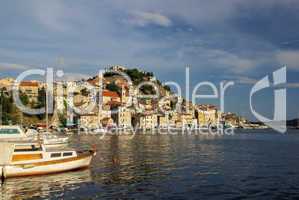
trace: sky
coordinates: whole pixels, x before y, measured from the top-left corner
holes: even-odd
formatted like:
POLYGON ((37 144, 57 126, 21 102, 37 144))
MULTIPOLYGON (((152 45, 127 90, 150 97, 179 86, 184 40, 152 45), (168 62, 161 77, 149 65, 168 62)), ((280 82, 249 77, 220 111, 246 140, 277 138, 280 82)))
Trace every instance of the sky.
MULTIPOLYGON (((16 76, 26 69, 52 67, 56 69, 62 69, 65 73, 66 78, 79 78, 92 76, 108 65, 121 65, 140 68, 154 73, 162 82, 175 81, 185 88, 185 67, 190 66, 191 89, 198 83, 204 81, 210 81, 219 86, 221 81, 234 81, 235 85, 227 89, 225 100, 225 111, 235 112, 251 120, 255 120, 249 108, 249 93, 254 84, 263 77, 286 65, 287 69, 287 115, 289 119, 299 117, 298 97, 299 77, 299 1, 295 0, 228 0, 224 1, 188 0, 87 0, 29 0, 23 1, 12 0, 3 2, 0 8, 0 77, 16 76)), ((255 96, 254 103, 256 110, 270 118, 273 114, 273 88, 269 88, 255 96)), ((212 103, 219 104, 219 100, 205 99, 198 99, 199 103, 212 103)), ((203 88, 202 92, 209 93, 208 88, 203 88)))

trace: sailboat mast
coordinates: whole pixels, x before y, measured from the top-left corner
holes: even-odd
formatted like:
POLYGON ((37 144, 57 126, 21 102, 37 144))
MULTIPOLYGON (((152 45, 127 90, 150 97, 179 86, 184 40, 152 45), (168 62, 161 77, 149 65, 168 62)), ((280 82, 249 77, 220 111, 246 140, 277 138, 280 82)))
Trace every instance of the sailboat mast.
POLYGON ((45 106, 46 110, 45 109, 46 113, 46 130, 48 133, 48 95, 49 97, 48 92, 48 86, 46 86, 46 108, 45 106))

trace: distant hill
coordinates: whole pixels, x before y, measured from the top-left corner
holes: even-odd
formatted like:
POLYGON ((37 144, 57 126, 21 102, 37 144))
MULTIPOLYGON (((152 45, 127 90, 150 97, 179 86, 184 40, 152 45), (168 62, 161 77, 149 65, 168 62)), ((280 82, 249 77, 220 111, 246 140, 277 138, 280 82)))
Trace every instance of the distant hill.
POLYGON ((291 119, 293 120, 288 120, 287 122, 287 126, 290 127, 299 127, 299 119, 291 119))
MULTIPOLYGON (((299 128, 299 119, 291 119, 293 120, 288 120, 286 121, 287 127, 293 128, 291 127, 295 128, 299 128)), ((249 122, 252 124, 264 125, 264 123, 262 122, 249 122)), ((280 121, 276 122, 279 123, 279 122, 280 121)))

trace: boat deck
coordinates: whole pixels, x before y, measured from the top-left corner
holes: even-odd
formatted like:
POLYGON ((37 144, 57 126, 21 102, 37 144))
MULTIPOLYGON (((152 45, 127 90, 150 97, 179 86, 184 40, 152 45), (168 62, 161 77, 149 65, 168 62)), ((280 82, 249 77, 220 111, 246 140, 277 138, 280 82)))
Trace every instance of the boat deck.
POLYGON ((60 147, 47 147, 46 150, 45 148, 46 152, 51 152, 66 151, 74 151, 76 150, 72 148, 67 146, 62 146, 60 147))

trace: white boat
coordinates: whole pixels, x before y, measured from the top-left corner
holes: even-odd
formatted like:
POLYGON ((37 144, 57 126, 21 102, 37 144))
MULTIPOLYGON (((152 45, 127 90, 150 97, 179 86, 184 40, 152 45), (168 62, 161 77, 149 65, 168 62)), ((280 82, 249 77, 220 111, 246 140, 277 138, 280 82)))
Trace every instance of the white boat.
POLYGON ((22 140, 29 141, 40 141, 44 143, 45 145, 50 146, 55 146, 66 145, 68 142, 68 137, 61 137, 46 132, 44 133, 39 133, 35 130, 33 129, 29 129, 25 132, 20 126, 0 126, 0 142, 1 140, 10 141, 18 141, 22 140))
POLYGON ((107 129, 103 128, 97 128, 93 130, 92 133, 95 134, 105 134, 109 132, 107 129))
POLYGON ((19 139, 23 139, 27 137, 27 136, 23 130, 18 126, 0 126, 0 140, 4 140, 19 139))
POLYGON ((55 147, 63 145, 67 145, 68 143, 68 137, 58 137, 57 135, 53 135, 48 133, 42 135, 42 140, 44 145, 52 147, 55 147))
POLYGON ((46 148, 45 145, 38 143, 18 143, 7 142, 3 143, 0 143, 0 175, 3 181, 6 178, 26 176, 37 175, 42 175, 63 172, 88 167, 90 164, 93 156, 95 156, 95 150, 81 151, 76 151, 72 149, 62 149, 46 148))
POLYGON ((53 147, 63 145, 67 145, 68 143, 68 137, 63 137, 55 135, 49 132, 46 132, 40 133, 33 129, 28 129, 26 132, 26 136, 30 138, 32 138, 33 141, 37 140, 41 140, 43 143, 45 145, 53 147))

